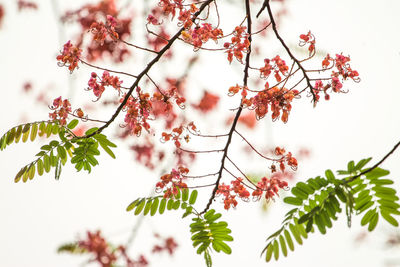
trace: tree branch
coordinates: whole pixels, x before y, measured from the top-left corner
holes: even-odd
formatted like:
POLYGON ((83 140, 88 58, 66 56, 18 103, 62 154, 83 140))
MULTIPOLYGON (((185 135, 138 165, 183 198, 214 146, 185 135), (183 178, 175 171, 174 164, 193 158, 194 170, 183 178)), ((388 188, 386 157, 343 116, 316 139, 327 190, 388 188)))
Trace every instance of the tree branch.
MULTIPOLYGON (((230 130, 228 134, 228 139, 224 149, 224 153, 221 160, 221 164, 217 179, 215 183, 215 186, 213 190, 210 198, 204 210, 199 214, 204 214, 210 207, 216 195, 222 175, 223 170, 225 169, 224 164, 225 166, 225 160, 227 157, 228 149, 231 143, 231 140, 237 124, 239 118, 243 108, 241 103, 238 109, 234 119, 230 130)), ((252 37, 251 32, 252 34, 251 27, 252 23, 251 18, 250 5, 249 0, 245 0, 246 11, 247 23, 247 27, 248 39, 250 44, 248 48, 248 51, 246 55, 244 72, 243 85, 247 86, 248 79, 249 75, 248 70, 249 72, 250 63, 251 47, 252 37)))
POLYGON ((304 68, 301 64, 299 60, 295 57, 294 56, 278 32, 276 23, 274 19, 270 5, 270 0, 265 0, 263 6, 264 7, 260 10, 259 15, 265 7, 267 8, 268 12, 272 25, 273 30, 277 38, 281 43, 284 48, 291 58, 299 67, 303 73, 303 75, 305 78, 307 83, 307 87, 310 88, 310 91, 313 97, 314 106, 316 105, 317 99, 315 94, 313 90, 313 86, 311 84, 310 79, 307 74, 305 69, 304 68))
MULTIPOLYGON (((157 55, 153 60, 149 62, 147 66, 137 77, 135 81, 132 85, 121 103, 117 108, 115 112, 109 120, 101 127, 95 132, 89 135, 82 137, 84 138, 88 138, 93 136, 101 132, 106 128, 114 121, 121 111, 126 104, 129 98, 135 89, 138 85, 142 77, 147 74, 154 64, 156 64, 166 51, 168 51, 172 45, 178 38, 181 34, 184 29, 183 26, 168 42, 157 54, 157 55)), ((197 12, 193 16, 191 20, 194 21, 200 14, 213 0, 208 0, 202 4, 197 12)))

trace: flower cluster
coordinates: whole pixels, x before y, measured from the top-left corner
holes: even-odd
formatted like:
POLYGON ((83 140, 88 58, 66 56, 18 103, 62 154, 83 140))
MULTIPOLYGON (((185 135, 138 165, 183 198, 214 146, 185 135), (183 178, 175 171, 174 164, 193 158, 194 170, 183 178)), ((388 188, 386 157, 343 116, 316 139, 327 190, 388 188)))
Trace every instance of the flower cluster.
POLYGON ((250 195, 249 191, 244 187, 243 182, 243 178, 240 178, 240 177, 235 180, 231 181, 231 186, 223 183, 219 185, 217 190, 216 193, 217 197, 223 195, 224 207, 227 210, 232 207, 236 207, 238 203, 236 199, 236 195, 237 196, 243 200, 247 201, 250 195))
POLYGON ((110 56, 116 62, 122 62, 125 58, 125 56, 130 54, 126 46, 121 43, 115 43, 116 38, 120 40, 131 36, 131 24, 133 16, 129 16, 128 18, 121 18, 120 13, 117 7, 116 0, 101 0, 91 4, 85 4, 79 9, 67 11, 62 18, 63 22, 76 22, 80 27, 80 31, 75 42, 80 46, 85 43, 85 37, 89 31, 92 31, 94 34, 89 43, 85 48, 85 52, 87 60, 92 61, 100 59, 105 55, 110 56), (105 24, 98 22, 99 21, 105 21, 105 24), (109 35, 112 38, 104 38, 109 35))
POLYGON ((61 96, 53 100, 53 104, 49 108, 54 111, 51 113, 49 113, 49 117, 53 120, 58 120, 61 126, 66 124, 66 120, 68 117, 68 115, 71 111, 71 106, 70 102, 66 99, 62 100, 61 96))
POLYGON ((332 58, 329 54, 322 60, 322 66, 323 70, 329 69, 333 68, 330 79, 325 84, 322 80, 318 80, 315 82, 313 90, 316 96, 317 101, 320 97, 318 92, 324 92, 325 98, 327 100, 331 99, 328 93, 328 89, 331 89, 333 92, 338 93, 342 92, 343 84, 341 83, 349 78, 356 82, 360 82, 359 73, 355 70, 350 67, 349 61, 350 63, 350 57, 343 56, 342 54, 336 54, 336 58, 332 58))
POLYGON ((258 92, 254 97, 246 98, 248 89, 249 88, 237 85, 229 88, 229 95, 231 96, 237 94, 241 89, 242 101, 242 105, 251 109, 255 109, 256 118, 259 119, 263 118, 268 112, 269 108, 272 112, 272 119, 275 121, 280 117, 282 121, 286 123, 288 121, 288 117, 292 107, 291 104, 292 101, 299 92, 296 90, 289 90, 285 88, 281 88, 275 87, 270 88, 267 82, 264 90, 258 92))
MULTIPOLYGON (((297 159, 294 157, 293 156, 291 152, 286 153, 285 149, 284 148, 276 147, 274 153, 275 151, 275 155, 280 156, 282 157, 278 160, 276 161, 279 163, 279 167, 283 174, 286 168, 285 163, 289 166, 294 170, 297 170, 298 164, 297 159)), ((271 166, 271 169, 272 173, 276 172, 276 167, 273 163, 271 166)))
POLYGON ((286 181, 282 181, 276 178, 271 178, 263 177, 257 184, 257 189, 253 191, 252 196, 253 196, 255 200, 260 200, 263 194, 264 194, 266 200, 270 200, 271 199, 276 195, 278 196, 278 192, 280 187, 282 189, 287 188, 288 184, 286 181))
POLYGON ((107 15, 106 18, 107 20, 105 25, 103 22, 96 22, 96 21, 91 24, 90 29, 91 33, 93 33, 93 39, 97 42, 102 46, 107 36, 109 36, 113 41, 117 41, 119 38, 119 36, 115 29, 117 25, 117 21, 113 16, 107 15))
POLYGON ((92 232, 87 231, 87 239, 78 241, 78 247, 86 253, 90 253, 94 255, 93 261, 97 262, 102 267, 108 267, 115 266, 120 257, 126 262, 125 266, 136 267, 143 267, 148 266, 148 262, 146 258, 142 255, 140 255, 138 260, 135 261, 130 258, 129 257, 126 252, 126 248, 123 246, 119 246, 115 248, 108 244, 108 243, 102 236, 100 231, 92 232))
POLYGON ((79 62, 82 51, 82 50, 78 48, 78 47, 71 44, 71 41, 69 41, 65 44, 64 45, 60 55, 58 55, 56 59, 59 61, 58 64, 60 66, 67 66, 71 73, 72 73, 74 69, 78 67, 78 62, 79 62))
POLYGON ((282 79, 281 74, 285 76, 286 76, 289 68, 288 67, 283 59, 281 59, 279 55, 276 55, 272 60, 268 59, 269 58, 265 59, 264 60, 265 65, 264 66, 260 68, 260 72, 261 78, 268 78, 270 74, 274 71, 274 76, 277 82, 281 82, 282 79), (272 62, 275 64, 271 65, 271 63, 272 62))
MULTIPOLYGON (((124 110, 126 110, 126 113, 124 121, 130 132, 132 134, 139 136, 143 128, 149 132, 150 126, 147 121, 151 112, 152 106, 150 99, 150 94, 141 92, 140 87, 136 87, 137 91, 138 97, 134 97, 130 96, 127 102, 124 107, 124 110)), ((120 101, 122 102, 125 96, 123 96, 120 101)))
POLYGON ((120 88, 123 81, 120 80, 119 77, 110 75, 108 71, 104 71, 102 76, 101 78, 94 72, 91 73, 91 77, 88 82, 88 90, 93 90, 94 95, 99 99, 104 91, 106 86, 111 86, 117 90, 119 92, 120 92, 120 88))
POLYGON ((190 122, 187 126, 187 128, 182 125, 178 127, 172 129, 172 132, 170 133, 163 132, 161 140, 164 142, 169 142, 167 141, 173 140, 176 147, 179 148, 181 147, 181 142, 179 142, 183 139, 187 142, 189 142, 190 138, 189 135, 184 133, 185 128, 186 129, 190 131, 196 132, 198 130, 197 129, 193 122, 190 122))
POLYGON ((231 63, 233 59, 233 55, 238 61, 242 62, 243 57, 243 53, 247 53, 248 52, 248 48, 250 45, 250 43, 248 39, 248 35, 246 31, 246 27, 242 26, 236 26, 233 35, 235 35, 231 38, 231 42, 228 42, 224 43, 224 47, 226 50, 227 55, 228 53, 228 61, 231 63))
POLYGON ((213 28, 211 24, 207 23, 203 23, 201 27, 199 26, 194 27, 194 29, 189 29, 185 31, 182 31, 181 35, 185 41, 192 44, 195 48, 199 48, 200 47, 210 39, 214 40, 216 43, 219 37, 220 39, 223 35, 223 34, 222 30, 218 28, 213 28))
POLYGON ((187 184, 183 182, 183 181, 185 177, 184 176, 188 174, 189 170, 189 169, 181 166, 177 168, 179 170, 173 169, 169 174, 165 174, 159 178, 161 181, 156 184, 156 190, 160 190, 158 191, 164 190, 164 198, 170 198, 178 194, 180 188, 187 188, 187 184))
MULTIPOLYGON (((163 240, 163 244, 159 245, 155 245, 152 250, 152 253, 160 253, 164 251, 166 251, 170 254, 168 255, 173 255, 176 250, 178 246, 178 245, 173 237, 169 237, 164 239, 163 240)), ((161 237, 157 234, 155 234, 155 237, 161 239, 161 237)))
POLYGON ((308 49, 310 56, 315 52, 315 38, 313 34, 310 31, 306 34, 301 34, 300 36, 300 40, 299 45, 302 46, 308 45, 308 49))

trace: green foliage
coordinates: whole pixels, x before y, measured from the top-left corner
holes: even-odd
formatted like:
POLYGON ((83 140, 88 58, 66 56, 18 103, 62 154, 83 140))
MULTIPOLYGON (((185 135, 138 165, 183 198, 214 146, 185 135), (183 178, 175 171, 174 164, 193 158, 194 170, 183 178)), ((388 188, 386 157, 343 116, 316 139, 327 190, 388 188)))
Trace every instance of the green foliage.
POLYGON ((71 163, 74 164, 77 171, 85 170, 91 172, 91 166, 95 166, 99 164, 96 158, 100 153, 98 149, 99 145, 108 154, 113 158, 116 158, 110 147, 116 147, 116 145, 108 140, 106 136, 100 133, 88 138, 86 136, 97 131, 99 128, 93 128, 88 130, 83 137, 76 136, 72 131, 79 123, 78 119, 74 119, 65 126, 60 125, 57 121, 42 121, 24 124, 15 127, 5 133, 0 139, 0 150, 4 150, 7 146, 20 141, 25 142, 29 139, 35 141, 37 136, 47 138, 53 135, 58 135, 59 140, 52 140, 47 144, 42 146, 36 156, 36 160, 22 167, 13 180, 18 183, 21 179, 24 182, 34 178, 36 173, 40 176, 49 172, 53 167, 55 170, 55 180, 60 178, 62 167, 66 164, 69 156, 71 159, 71 163))
POLYGON ((50 137, 51 134, 57 134, 61 126, 59 125, 57 121, 53 122, 54 121, 40 121, 19 125, 14 127, 5 133, 0 139, 0 151, 4 150, 5 148, 13 143, 19 143, 20 140, 25 143, 28 139, 34 142, 37 136, 42 137, 50 137))
POLYGON ((78 243, 74 242, 76 243, 70 243, 64 244, 59 247, 58 246, 57 252, 59 253, 68 252, 66 253, 77 254, 82 254, 87 253, 87 250, 84 249, 80 247, 78 243))
POLYGON ((233 237, 230 235, 231 231, 228 227, 227 223, 223 221, 219 221, 221 214, 212 209, 207 212, 203 216, 195 210, 193 206, 196 201, 198 193, 196 190, 190 191, 186 188, 182 189, 178 189, 178 194, 167 200, 161 196, 142 198, 137 199, 127 206, 127 211, 133 211, 135 215, 141 214, 146 215, 150 214, 152 216, 158 212, 159 214, 163 214, 165 210, 177 210, 180 208, 184 210, 183 218, 189 215, 194 215, 193 222, 190 226, 190 230, 192 235, 193 246, 197 249, 197 254, 203 254, 207 266, 212 266, 212 259, 210 254, 213 250, 217 252, 223 252, 227 254, 231 254, 231 248, 225 243, 228 242, 233 241, 233 237))
POLYGON ((338 179, 331 170, 327 170, 324 177, 311 178, 304 182, 298 182, 291 190, 292 196, 286 197, 283 201, 290 205, 297 206, 286 214, 280 229, 267 238, 267 244, 262 253, 265 253, 266 261, 270 261, 273 255, 276 261, 279 257, 280 252, 286 257, 289 248, 292 252, 294 248, 293 238, 300 246, 303 242, 302 239, 306 239, 309 232, 313 232, 315 226, 321 234, 325 234, 327 230, 333 226, 333 221, 337 220, 337 214, 342 213, 342 206, 345 207, 348 225, 351 226, 352 215, 363 215, 361 222, 361 226, 368 226, 369 231, 374 230, 377 225, 380 216, 394 226, 399 226, 398 221, 392 216, 400 215, 398 198, 394 189, 388 186, 394 183, 392 180, 383 178, 389 174, 389 171, 379 168, 364 168, 371 158, 360 160, 356 165, 353 160, 348 163, 347 170, 340 170, 336 172, 345 178, 338 179))
MULTIPOLYGON (((225 242, 233 241, 233 237, 230 235, 231 231, 228 227, 227 222, 222 221, 216 222, 221 217, 221 213, 216 213, 213 208, 204 214, 204 217, 199 216, 195 218, 192 218, 193 223, 190 226, 190 230, 192 234, 191 238, 193 242, 193 246, 196 247, 198 246, 197 250, 197 254, 208 253, 205 251, 213 249, 217 252, 223 252, 227 254, 231 254, 231 249, 225 242)), ((206 258, 206 255, 203 256, 206 258)))
POLYGON ((165 209, 170 210, 177 210, 180 208, 185 211, 182 217, 186 217, 191 214, 195 214, 192 206, 195 202, 197 197, 197 191, 193 190, 190 195, 190 199, 188 203, 189 189, 185 188, 181 189, 176 188, 178 189, 178 194, 167 200, 161 196, 143 198, 139 198, 132 202, 126 209, 128 211, 134 211, 135 216, 140 214, 153 216, 157 213, 162 214, 164 213, 165 209))

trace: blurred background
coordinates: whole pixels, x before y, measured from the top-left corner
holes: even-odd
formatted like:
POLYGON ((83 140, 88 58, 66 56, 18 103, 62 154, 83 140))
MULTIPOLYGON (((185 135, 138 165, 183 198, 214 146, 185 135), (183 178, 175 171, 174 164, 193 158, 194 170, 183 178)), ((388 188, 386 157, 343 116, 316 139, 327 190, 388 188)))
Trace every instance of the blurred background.
MULTIPOLYGON (((318 63, 326 53, 350 55, 352 67, 360 73, 361 83, 348 82, 344 84, 347 94, 332 94, 330 101, 321 101, 314 109, 308 97, 295 100, 288 123, 272 122, 269 115, 258 122, 258 129, 250 129, 243 124, 238 129, 256 146, 266 151, 276 146, 283 146, 296 155, 303 151, 296 176, 289 184, 323 174, 326 169, 345 169, 348 161, 371 157, 373 163, 379 160, 400 140, 399 110, 398 101, 400 94, 396 79, 400 72, 399 0, 369 1, 285 0, 284 6, 278 1, 273 3, 274 10, 282 10, 279 20, 279 30, 283 38, 298 55, 307 55, 297 47, 299 35, 311 30, 316 38, 318 63)), ((181 214, 175 212, 142 219, 125 211, 126 206, 137 197, 151 195, 161 173, 169 172, 174 163, 173 157, 150 169, 138 163, 131 146, 147 137, 118 138, 122 130, 117 126, 124 121, 121 115, 113 126, 105 131, 118 144, 116 161, 103 154, 99 159, 100 163, 89 176, 86 172, 77 173, 73 166, 67 164, 63 169, 60 180, 56 181, 51 173, 38 177, 26 183, 14 183, 13 178, 20 168, 33 160, 44 140, 10 146, 0 153, 1 178, 0 183, 0 248, 1 266, 86 266, 88 257, 57 254, 57 248, 62 244, 84 237, 87 230, 94 231, 100 228, 106 239, 115 244, 126 244, 131 237, 129 252, 132 257, 144 253, 154 266, 204 266, 204 261, 192 248, 189 229, 190 219, 180 219, 181 214), (156 241, 155 234, 174 237, 179 246, 173 257, 166 255, 151 255, 151 249, 156 241)), ((75 108, 82 107, 93 117, 107 120, 113 112, 113 106, 95 102, 92 93, 85 90, 92 69, 84 66, 70 75, 67 69, 57 66, 56 57, 65 42, 79 38, 80 25, 75 22, 60 23, 60 19, 66 12, 97 1, 65 1, 35 0, 36 8, 18 8, 17 1, 0 1, 4 11, 0 27, 0 71, 2 96, 0 100, 0 128, 2 134, 17 124, 48 119, 49 106, 57 96, 68 97, 75 108)), ((375 231, 367 234, 360 226, 360 218, 355 217, 351 229, 347 228, 345 216, 341 216, 326 235, 311 234, 302 246, 296 246, 295 251, 276 262, 269 262, 268 266, 361 266, 365 267, 388 266, 400 266, 398 231, 382 220, 375 231)), ((212 206, 222 213, 233 232, 232 255, 213 254, 214 266, 262 266, 266 264, 260 256, 267 236, 276 231, 289 207, 278 198, 269 205, 257 202, 239 202, 237 208, 225 212, 220 198, 212 206)), ((186 78, 185 89, 193 104, 199 102, 205 89, 221 97, 216 109, 205 114, 190 106, 184 112, 190 115, 204 134, 227 133, 226 120, 235 113, 228 110, 236 108, 239 98, 227 96, 228 88, 242 81, 242 65, 237 62, 228 63, 223 52, 197 51, 198 61, 186 78)), ((156 2, 130 1, 116 1, 123 17, 133 19, 130 39, 134 43, 145 44, 145 15, 156 2)), ((161 82, 164 77, 178 77, 185 72, 187 58, 193 57, 193 49, 181 42, 174 47, 172 59, 163 59, 151 72, 151 76, 161 82)), ((236 137, 231 153, 247 174, 264 175, 270 166, 245 150, 243 141, 236 137)), ((131 55, 120 64, 107 55, 95 62, 99 66, 112 68, 135 74, 145 66, 152 56, 136 50, 131 50, 131 55)), ((221 26, 228 31, 244 19, 242 3, 236 0, 219 4, 221 26)), ((258 39, 260 55, 252 61, 260 66, 264 57, 272 57, 278 54, 288 61, 290 60, 268 30, 266 39, 258 39)), ((219 163, 218 155, 199 156, 192 169, 193 175, 206 173, 219 163)), ((391 171, 390 177, 399 190, 400 154, 397 150, 381 167, 391 171)), ((192 148, 218 148, 219 140, 193 140, 192 148)), ((200 189, 199 209, 208 201, 211 188, 200 189)), ((126 78, 123 85, 130 86, 132 79, 126 78)), ((255 80, 259 77, 255 71, 251 76, 255 80)), ((171 34, 177 24, 172 23, 171 34)))

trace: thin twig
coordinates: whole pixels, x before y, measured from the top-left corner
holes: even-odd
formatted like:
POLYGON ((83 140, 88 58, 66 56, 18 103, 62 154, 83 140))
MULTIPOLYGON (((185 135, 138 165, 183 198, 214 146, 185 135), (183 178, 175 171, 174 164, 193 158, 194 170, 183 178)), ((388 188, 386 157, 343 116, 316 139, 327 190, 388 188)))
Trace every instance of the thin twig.
POLYGON ((383 158, 370 168, 362 172, 357 175, 353 176, 343 182, 348 183, 349 183, 353 181, 361 176, 366 174, 366 173, 370 172, 376 168, 386 160, 400 145, 400 140, 383 158))

